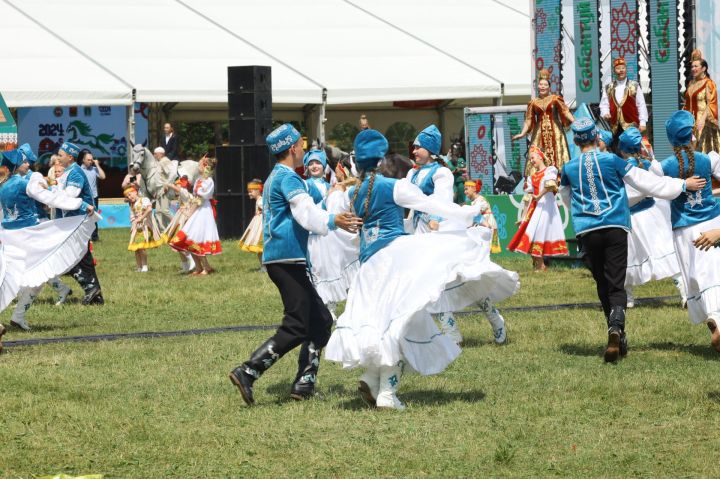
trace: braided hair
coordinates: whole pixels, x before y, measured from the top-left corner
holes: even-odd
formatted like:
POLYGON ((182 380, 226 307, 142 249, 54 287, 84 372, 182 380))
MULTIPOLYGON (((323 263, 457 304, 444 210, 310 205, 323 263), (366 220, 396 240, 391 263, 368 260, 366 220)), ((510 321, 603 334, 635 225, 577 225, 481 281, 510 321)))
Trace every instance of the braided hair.
MULTIPOLYGON (((365 199, 363 205, 362 209, 364 210, 363 221, 366 222, 369 215, 369 204, 375 180, 376 176, 376 172, 374 168, 369 171, 369 178, 367 194, 365 199)), ((353 197, 351 203, 351 208, 353 209, 353 213, 357 216, 357 212, 354 210, 354 206, 359 194, 362 185, 366 177, 366 171, 362 170, 360 178, 360 183, 356 187, 353 193, 353 197)))
POLYGON ((689 163, 688 177, 694 176, 695 161, 694 150, 688 145, 681 146, 674 146, 673 149, 675 155, 678 160, 679 166, 679 177, 686 180, 684 158, 681 152, 684 150, 688 157, 689 163))

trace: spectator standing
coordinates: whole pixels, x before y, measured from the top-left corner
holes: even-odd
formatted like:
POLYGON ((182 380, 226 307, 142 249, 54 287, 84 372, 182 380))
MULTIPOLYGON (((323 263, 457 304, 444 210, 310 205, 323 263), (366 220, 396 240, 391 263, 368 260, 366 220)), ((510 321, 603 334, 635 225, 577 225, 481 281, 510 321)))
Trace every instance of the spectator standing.
MULTIPOLYGON (((106 176, 98 161, 89 150, 83 149, 79 155, 79 159, 83 173, 86 175, 93 197, 93 204, 96 211, 98 210, 99 200, 98 186, 97 184, 98 180, 104 180, 106 176)), ((96 222, 94 233, 91 238, 92 241, 99 241, 98 227, 96 222)))
POLYGON ((164 136, 161 140, 161 146, 164 150, 166 156, 171 160, 179 160, 179 138, 175 132, 171 123, 164 123, 164 136))

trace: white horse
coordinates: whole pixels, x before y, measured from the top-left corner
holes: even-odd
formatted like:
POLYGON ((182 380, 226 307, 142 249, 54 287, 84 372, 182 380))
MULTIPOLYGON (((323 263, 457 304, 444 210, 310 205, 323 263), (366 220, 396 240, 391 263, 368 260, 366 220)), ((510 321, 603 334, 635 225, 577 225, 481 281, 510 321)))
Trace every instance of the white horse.
POLYGON ((165 186, 186 175, 192 186, 199 175, 198 161, 190 160, 185 160, 181 162, 172 161, 167 165, 162 165, 147 148, 140 144, 134 144, 132 150, 132 158, 129 166, 131 170, 140 171, 144 183, 146 195, 156 203, 156 214, 162 230, 169 224, 172 219, 169 209, 170 200, 174 197, 174 192, 165 186))

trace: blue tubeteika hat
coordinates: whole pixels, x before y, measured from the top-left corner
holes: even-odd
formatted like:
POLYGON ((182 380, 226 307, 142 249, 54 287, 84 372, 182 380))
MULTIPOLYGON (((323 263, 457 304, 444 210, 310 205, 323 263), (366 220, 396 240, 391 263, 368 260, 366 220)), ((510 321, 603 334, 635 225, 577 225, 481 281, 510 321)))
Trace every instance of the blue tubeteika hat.
POLYGON ((360 132, 356 137, 354 141, 355 161, 358 167, 363 170, 375 167, 386 155, 389 145, 387 139, 378 131, 371 129, 367 129, 360 132))
POLYGON ((628 153, 637 153, 641 150, 642 140, 642 135, 639 130, 635 127, 630 127, 621 134, 619 138, 619 147, 621 151, 628 153))
POLYGON ((689 144, 692 138, 693 128, 695 121, 694 117, 689 111, 683 110, 679 110, 672 114, 665 123, 666 131, 668 139, 673 146, 681 146, 689 144))
POLYGON ((597 137, 597 129, 594 122, 588 118, 583 118, 576 120, 572 123, 571 128, 574 133, 575 140, 582 142, 593 140, 597 137))
POLYGON ((301 137, 300 133, 295 129, 293 125, 286 123, 272 131, 266 138, 266 142, 269 149, 273 155, 277 155, 287 150, 298 141, 301 137))
POLYGON ((37 157, 33 151, 28 143, 26 143, 17 148, 22 156, 23 161, 27 161, 31 165, 37 161, 37 157))
POLYGON ((76 158, 78 157, 80 150, 80 148, 76 145, 72 143, 68 142, 64 142, 60 148, 61 151, 65 151, 68 155, 73 157, 76 158))
POLYGON ((303 163, 305 168, 307 169, 309 165, 310 161, 316 161, 320 162, 324 170, 327 165, 327 156, 324 150, 312 149, 305 154, 303 158, 303 163))
POLYGON ((424 148, 434 155, 439 155, 442 142, 441 134, 438 128, 433 124, 421 131, 414 141, 413 145, 424 148))
POLYGON ((598 135, 603 142, 609 147, 612 144, 613 134, 609 131, 602 129, 598 129, 598 135))
POLYGON ((11 150, 2 152, 2 157, 0 161, 0 165, 8 168, 12 171, 23 163, 22 154, 16 149, 11 150))

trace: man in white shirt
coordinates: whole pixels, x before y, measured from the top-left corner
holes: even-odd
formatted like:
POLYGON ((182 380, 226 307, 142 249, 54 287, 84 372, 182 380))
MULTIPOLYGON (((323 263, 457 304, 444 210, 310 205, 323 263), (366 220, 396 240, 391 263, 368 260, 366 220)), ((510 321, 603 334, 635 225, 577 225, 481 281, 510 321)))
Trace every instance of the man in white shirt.
POLYGON ((637 81, 627 79, 627 66, 624 58, 620 57, 614 60, 614 72, 617 79, 604 87, 600 106, 601 117, 609 121, 613 135, 613 143, 611 147, 615 148, 619 135, 628 128, 634 126, 644 133, 648 119, 648 113, 642 89, 637 81))

